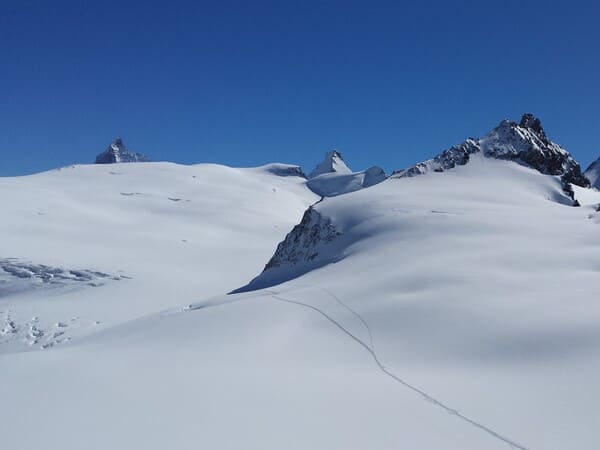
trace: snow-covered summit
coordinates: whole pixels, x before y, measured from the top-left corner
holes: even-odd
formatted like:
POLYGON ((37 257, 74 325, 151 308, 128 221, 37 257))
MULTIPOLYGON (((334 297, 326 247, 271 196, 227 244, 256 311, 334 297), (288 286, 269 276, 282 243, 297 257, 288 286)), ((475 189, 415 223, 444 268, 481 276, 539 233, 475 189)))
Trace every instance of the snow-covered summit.
POLYGON ((313 171, 309 175, 309 179, 311 179, 321 175, 329 173, 348 174, 352 173, 351 169, 347 166, 340 152, 335 149, 333 151, 327 152, 323 161, 317 165, 313 171))
POLYGON ((340 152, 334 149, 326 154, 324 160, 316 166, 314 170, 308 176, 307 186, 318 195, 325 197, 330 197, 345 194, 369 187, 384 181, 387 177, 383 169, 377 166, 358 172, 353 172, 346 164, 340 152))
POLYGON ((471 155, 475 153, 481 153, 487 157, 504 160, 511 160, 534 168, 544 174, 560 176, 566 183, 572 183, 582 186, 589 186, 589 181, 582 175, 580 166, 567 150, 548 139, 539 119, 528 113, 523 115, 519 123, 505 119, 496 127, 481 139, 470 138, 461 143, 446 150, 433 158, 405 169, 394 172, 392 176, 396 178, 423 174, 431 171, 440 172, 468 163, 471 155))
POLYGON ((117 137, 107 148, 107 149, 96 157, 95 164, 106 164, 128 162, 148 162, 149 158, 143 154, 135 152, 130 152, 124 144, 121 138, 117 137))

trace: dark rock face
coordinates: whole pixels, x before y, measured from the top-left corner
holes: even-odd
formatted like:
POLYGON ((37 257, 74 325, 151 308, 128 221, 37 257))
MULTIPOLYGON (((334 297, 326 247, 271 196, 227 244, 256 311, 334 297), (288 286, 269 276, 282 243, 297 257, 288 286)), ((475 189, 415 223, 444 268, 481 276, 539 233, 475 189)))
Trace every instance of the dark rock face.
POLYGON ((127 162, 146 162, 150 161, 148 157, 140 153, 130 152, 123 143, 121 138, 116 138, 107 149, 96 157, 95 164, 107 164, 127 162))
POLYGON ((319 202, 306 210, 299 224, 295 226, 279 244, 274 254, 261 273, 246 285, 230 293, 237 293, 246 292, 273 286, 295 278, 314 269, 339 260, 339 249, 343 242, 343 236, 339 229, 333 224, 331 219, 321 214, 315 207, 319 202))
POLYGON ((548 139, 542 127, 540 120, 531 114, 524 114, 519 124, 504 119, 500 124, 484 137, 479 139, 470 138, 461 144, 454 146, 431 159, 415 165, 406 169, 394 172, 392 176, 396 178, 423 174, 432 171, 441 172, 468 163, 470 156, 475 153, 481 153, 487 157, 498 159, 514 161, 534 168, 544 174, 559 176, 566 182, 588 187, 590 182, 581 172, 580 166, 566 150, 548 139))
POLYGON ((523 115, 519 124, 520 127, 530 129, 538 135, 545 143, 549 144, 551 142, 547 138, 543 129, 539 118, 534 117, 534 115, 530 113, 527 113, 523 115))
POLYGON ((312 262, 319 254, 318 249, 320 245, 326 244, 332 242, 340 234, 328 218, 321 217, 323 216, 311 206, 304 214, 302 219, 278 246, 273 256, 265 267, 264 271, 284 265, 291 266, 304 262, 312 262))

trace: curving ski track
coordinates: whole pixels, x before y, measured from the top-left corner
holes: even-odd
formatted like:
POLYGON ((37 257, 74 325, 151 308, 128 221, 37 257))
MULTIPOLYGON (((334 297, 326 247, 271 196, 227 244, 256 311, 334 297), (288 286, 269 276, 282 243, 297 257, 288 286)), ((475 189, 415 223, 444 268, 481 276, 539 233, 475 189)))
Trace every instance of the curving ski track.
POLYGON ((531 450, 531 449, 503 435, 489 427, 465 415, 454 409, 422 390, 407 382, 386 368, 380 360, 373 346, 373 337, 369 326, 362 316, 343 302, 334 294, 324 288, 320 288, 329 295, 345 308, 358 317, 368 330, 371 346, 350 332, 334 318, 322 310, 310 304, 285 298, 272 291, 268 291, 275 300, 304 307, 312 310, 324 317, 350 338, 360 345, 370 354, 380 371, 398 383, 422 396, 426 400, 450 414, 467 423, 483 431, 492 437, 508 445, 513 449, 524 450, 531 450))

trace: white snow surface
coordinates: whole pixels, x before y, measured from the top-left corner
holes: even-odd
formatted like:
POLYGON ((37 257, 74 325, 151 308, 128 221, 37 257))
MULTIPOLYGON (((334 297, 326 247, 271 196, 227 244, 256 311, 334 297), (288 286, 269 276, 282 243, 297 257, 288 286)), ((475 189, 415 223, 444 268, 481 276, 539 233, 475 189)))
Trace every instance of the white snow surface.
POLYGON ((209 297, 238 287, 256 273, 272 253, 273 248, 300 218, 305 208, 319 198, 305 187, 305 180, 297 176, 276 176, 290 166, 274 164, 254 169, 238 169, 208 164, 186 166, 167 163, 138 163, 72 166, 27 177, 0 178, 0 201, 3 206, 0 234, 3 238, 0 259, 0 352, 36 348, 51 341, 58 321, 69 324, 61 338, 73 337, 191 301, 200 297, 209 297), (71 271, 88 271, 108 275, 78 282, 71 275, 71 271), (32 326, 44 330, 44 337, 33 346, 27 336, 32 326), (1 334, 1 328, 7 317, 19 327, 19 333, 1 334), (44 272, 70 275, 71 280, 54 276, 47 284, 42 281, 44 272), (12 276, 1 268, 24 271, 25 278, 12 276), (27 272, 37 273, 28 279, 27 272))
POLYGON ((307 180, 307 185, 312 191, 321 196, 330 197, 346 194, 361 189, 373 186, 385 180, 387 176, 381 168, 375 166, 360 172, 339 173, 337 172, 324 173, 307 180))
MULTIPOLYGON (((317 254, 310 262, 292 258, 258 276, 262 289, 234 295, 223 294, 256 276, 309 204, 317 200, 300 177, 280 177, 265 169, 235 169, 211 165, 138 164, 123 166, 79 166, 28 177, 0 179, 3 219, 0 224, 3 257, 53 267, 93 270, 131 278, 107 279, 100 286, 41 288, 0 297, 0 309, 17 328, 35 316, 42 327, 70 330, 80 323, 81 333, 47 350, 25 351, 11 339, 3 342, 0 423, 2 448, 24 449, 311 449, 548 449, 597 449, 600 395, 597 379, 600 368, 600 213, 596 211, 600 192, 575 187, 581 207, 570 207, 559 180, 514 163, 474 155, 468 165, 419 177, 389 179, 373 187, 322 200, 312 209, 340 233, 330 240, 306 240, 317 254)), ((293 243, 277 251, 293 250, 293 243)))

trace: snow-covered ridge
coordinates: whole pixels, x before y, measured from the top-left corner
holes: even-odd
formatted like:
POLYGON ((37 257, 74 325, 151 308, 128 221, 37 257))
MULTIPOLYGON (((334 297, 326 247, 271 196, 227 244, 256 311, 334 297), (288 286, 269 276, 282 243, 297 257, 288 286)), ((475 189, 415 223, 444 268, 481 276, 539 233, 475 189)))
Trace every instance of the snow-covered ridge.
POLYGON ((343 159, 341 154, 336 149, 326 153, 324 160, 318 164, 308 177, 307 186, 315 193, 323 197, 331 197, 349 193, 365 188, 373 186, 387 179, 385 172, 380 167, 374 166, 361 172, 353 172, 347 165, 343 159))
POLYGON ((326 173, 310 179, 306 182, 309 188, 318 195, 325 197, 330 197, 345 194, 369 187, 373 186, 387 179, 385 172, 380 167, 374 166, 366 170, 359 172, 354 172, 345 174, 331 173, 326 173))
MULTIPOLYGON (((384 182, 368 190, 357 191, 343 196, 328 198, 310 207, 301 220, 277 247, 274 254, 261 273, 246 286, 234 292, 241 292, 269 287, 300 276, 323 266, 343 259, 347 248, 364 239, 356 224, 362 222, 366 223, 388 213, 385 209, 373 208, 365 198, 370 198, 375 203, 385 203, 389 202, 377 199, 378 195, 393 198, 401 190, 406 188, 406 184, 384 182), (344 216, 351 218, 343 220, 344 216)), ((463 214, 450 210, 444 205, 454 203, 453 194, 469 199, 469 186, 478 194, 478 200, 486 203, 519 203, 519 197, 524 196, 534 204, 550 202, 567 206, 573 205, 574 190, 566 190, 564 182, 513 162, 486 158, 482 152, 473 152, 470 164, 458 164, 459 174, 455 171, 444 173, 443 179, 424 179, 420 177, 414 181, 428 191, 431 184, 439 189, 437 202, 417 206, 418 213, 430 216, 463 214)), ((410 213, 410 209, 396 208, 392 199, 389 210, 410 213)), ((401 181, 408 182, 407 178, 400 177, 401 181)), ((379 230, 372 235, 380 235, 379 230)))
POLYGON ((96 157, 95 163, 98 164, 124 163, 125 162, 147 162, 151 160, 144 154, 129 151, 124 144, 121 138, 116 138, 108 147, 107 149, 96 157))
POLYGON ((474 153, 481 153, 485 156, 491 158, 514 161, 534 168, 544 174, 559 176, 567 183, 572 183, 585 187, 590 185, 588 179, 582 175, 580 166, 574 158, 564 148, 548 139, 541 125, 541 121, 531 114, 524 114, 519 124, 506 119, 485 136, 479 139, 470 138, 465 141, 446 150, 433 158, 405 169, 394 172, 391 177, 396 178, 419 175, 432 171, 439 172, 454 168, 455 166, 467 164, 474 153))

